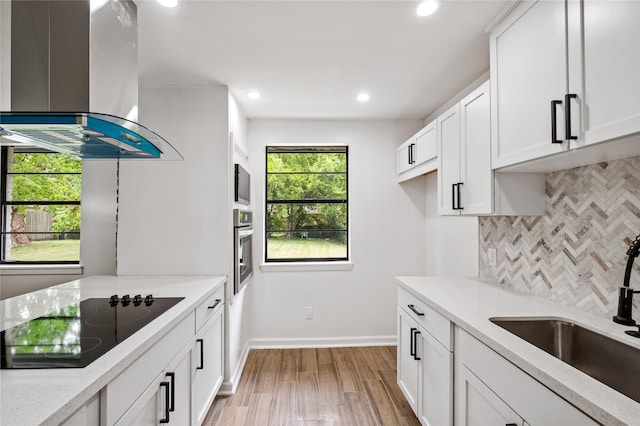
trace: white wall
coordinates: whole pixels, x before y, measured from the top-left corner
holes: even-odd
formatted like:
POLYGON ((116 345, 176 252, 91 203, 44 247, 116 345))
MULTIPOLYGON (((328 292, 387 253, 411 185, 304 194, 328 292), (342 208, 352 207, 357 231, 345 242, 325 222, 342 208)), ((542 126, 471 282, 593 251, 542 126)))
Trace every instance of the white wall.
POLYGON ((226 86, 200 86, 196 87, 157 87, 141 88, 139 92, 139 121, 165 138, 183 155, 185 161, 162 161, 129 160, 120 162, 120 182, 117 269, 118 275, 173 275, 228 274, 231 227, 229 207, 230 171, 228 165, 228 90, 226 86))
POLYGON ((426 176, 425 218, 426 262, 425 260, 426 275, 440 275, 477 276, 479 259, 478 249, 479 245, 478 232, 478 217, 438 216, 437 183, 437 172, 426 176))
MULTIPOLYGON (((250 298, 246 296, 253 291, 254 285, 248 285, 238 294, 233 297, 233 247, 230 242, 229 251, 230 256, 229 269, 229 280, 226 287, 225 324, 226 331, 225 336, 225 381, 222 391, 231 392, 233 384, 237 385, 240 373, 241 361, 245 347, 250 336, 249 326, 251 317, 251 310, 248 305, 250 298)), ((248 206, 234 205, 233 194, 233 164, 238 163, 248 169, 247 119, 239 108, 234 98, 229 94, 228 104, 229 114, 229 149, 230 155, 229 166, 230 172, 229 205, 238 208, 246 208, 248 206)))
POLYGON ((258 262, 263 259, 264 159, 266 145, 283 143, 306 144, 339 143, 349 145, 349 187, 350 235, 353 269, 349 271, 267 272, 256 271, 252 285, 253 334, 265 344, 322 342, 322 339, 354 341, 379 338, 395 341, 396 327, 396 295, 397 283, 393 277, 400 275, 423 275, 425 252, 424 228, 425 190, 423 178, 402 184, 396 183, 395 157, 396 147, 423 126, 421 120, 393 121, 320 120, 250 120, 248 129, 255 233, 257 238, 254 251, 258 262), (313 320, 305 320, 303 313, 306 306, 313 306, 313 320))

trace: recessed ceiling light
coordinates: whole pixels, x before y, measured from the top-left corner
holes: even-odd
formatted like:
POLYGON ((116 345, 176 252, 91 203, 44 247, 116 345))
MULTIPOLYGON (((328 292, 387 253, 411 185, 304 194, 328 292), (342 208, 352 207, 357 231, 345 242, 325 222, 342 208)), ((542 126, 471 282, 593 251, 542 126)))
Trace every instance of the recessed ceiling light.
POLYGON ((168 7, 175 7, 177 4, 177 0, 157 0, 157 2, 163 6, 168 7))
POLYGON ((247 97, 250 99, 256 100, 261 98, 261 94, 259 92, 255 91, 251 91, 247 93, 247 97))
POLYGON ((365 102, 369 100, 370 99, 370 95, 364 92, 363 92, 359 94, 358 94, 356 99, 360 102, 365 102))
POLYGON ((416 10, 416 14, 419 16, 428 16, 432 14, 439 8, 440 4, 440 0, 425 0, 419 4, 416 10))

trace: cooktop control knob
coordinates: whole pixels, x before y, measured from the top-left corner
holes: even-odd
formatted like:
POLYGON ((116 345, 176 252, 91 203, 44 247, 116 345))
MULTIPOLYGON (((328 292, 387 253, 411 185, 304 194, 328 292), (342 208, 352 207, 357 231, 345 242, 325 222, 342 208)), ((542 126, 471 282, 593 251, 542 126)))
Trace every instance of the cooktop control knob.
POLYGON ((138 294, 134 296, 133 301, 134 306, 140 306, 138 305, 142 304, 143 300, 140 294, 138 294))
POLYGON ((112 295, 109 300, 109 303, 111 307, 115 307, 119 302, 120 300, 117 295, 112 295))
POLYGON ((155 300, 151 294, 150 294, 146 296, 144 300, 145 305, 148 306, 152 305, 155 300))
POLYGON ((121 299, 121 302, 122 306, 127 306, 131 303, 131 299, 129 294, 125 294, 121 299))

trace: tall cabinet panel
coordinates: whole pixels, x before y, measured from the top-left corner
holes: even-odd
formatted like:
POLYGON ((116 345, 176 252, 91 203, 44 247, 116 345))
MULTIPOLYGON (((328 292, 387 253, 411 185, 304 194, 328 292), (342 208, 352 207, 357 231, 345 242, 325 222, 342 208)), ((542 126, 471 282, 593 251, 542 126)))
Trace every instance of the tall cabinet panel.
POLYGON ((568 149, 568 143, 564 142, 563 107, 562 100, 567 91, 567 55, 565 31, 565 4, 561 1, 535 1, 524 2, 491 33, 491 66, 493 127, 493 169, 555 153, 568 149), (555 122, 555 132, 550 131, 555 122), (561 103, 552 104, 553 100, 561 103), (559 142, 552 144, 552 139, 559 142))

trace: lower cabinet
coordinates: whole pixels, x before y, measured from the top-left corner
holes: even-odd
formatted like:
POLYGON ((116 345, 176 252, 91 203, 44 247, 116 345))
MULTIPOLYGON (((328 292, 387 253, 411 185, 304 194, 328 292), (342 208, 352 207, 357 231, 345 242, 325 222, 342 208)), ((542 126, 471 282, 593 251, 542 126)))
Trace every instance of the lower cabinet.
POLYGON ((138 426, 167 424, 176 426, 201 425, 223 381, 223 287, 211 294, 161 339, 143 354, 132 364, 101 390, 99 405, 100 420, 99 424, 103 426, 118 425, 134 425, 138 426))
POLYGON ((453 424, 453 353, 434 336, 447 335, 447 328, 451 328, 450 322, 434 311, 422 305, 416 300, 406 299, 408 293, 400 291, 398 310, 399 314, 398 327, 399 338, 398 347, 398 361, 397 370, 399 387, 422 424, 434 426, 449 425, 453 424))
POLYGON ((599 424, 481 342, 463 330, 456 327, 455 332, 456 351, 454 397, 456 425, 546 425, 557 424, 586 426, 599 424))
POLYGON ((223 380, 223 345, 221 345, 223 337, 223 324, 222 309, 219 313, 209 320, 197 334, 195 344, 192 351, 193 357, 193 393, 196 425, 202 424, 217 392, 221 385, 223 380))
POLYGON ((154 425, 158 424, 181 425, 192 425, 191 418, 191 350, 185 353, 180 355, 177 360, 173 362, 155 379, 153 383, 116 424, 121 425, 154 425))

